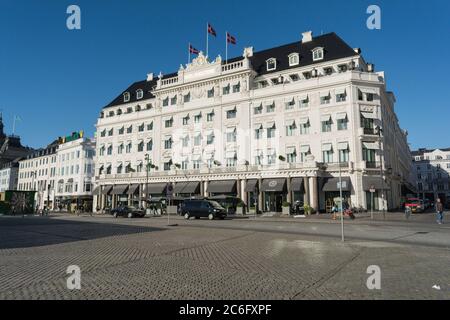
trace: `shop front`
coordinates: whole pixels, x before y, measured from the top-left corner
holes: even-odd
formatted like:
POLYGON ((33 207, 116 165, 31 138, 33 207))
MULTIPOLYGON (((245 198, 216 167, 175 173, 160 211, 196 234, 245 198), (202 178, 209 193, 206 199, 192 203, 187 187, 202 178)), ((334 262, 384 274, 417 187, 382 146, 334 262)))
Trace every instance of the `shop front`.
POLYGON ((189 198, 189 197, 200 196, 200 182, 190 181, 192 182, 179 182, 175 184, 173 192, 180 197, 189 198))
POLYGON ((342 188, 342 197, 351 207, 351 194, 352 186, 350 177, 342 177, 341 179, 338 177, 333 177, 331 178, 326 178, 323 185, 322 190, 325 195, 325 202, 326 212, 329 213, 332 211, 332 208, 335 204, 334 198, 340 198, 340 192, 342 188))
POLYGON ((236 180, 225 180, 221 181, 209 181, 208 183, 207 192, 208 192, 210 196, 218 196, 223 195, 236 197, 237 195, 237 185, 236 180))
POLYGON ((385 193, 391 188, 379 177, 374 177, 364 176, 363 179, 363 190, 365 194, 366 202, 366 206, 367 210, 379 211, 382 206, 383 193, 385 193), (376 192, 371 192, 371 190, 374 191, 376 192))
POLYGON ((259 183, 257 179, 251 179, 246 181, 246 187, 244 191, 247 193, 247 204, 249 209, 252 210, 256 210, 258 206, 259 187, 259 183))
POLYGON ((112 188, 111 194, 115 196, 116 200, 115 201, 115 207, 119 207, 128 205, 128 195, 127 193, 128 185, 114 185, 113 190, 112 188))
POLYGON ((127 193, 128 194, 131 206, 138 208, 140 207, 140 185, 138 184, 133 184, 129 186, 127 193))
POLYGON ((298 200, 300 203, 304 203, 304 196, 305 192, 304 183, 304 179, 300 177, 296 178, 292 178, 291 182, 292 202, 292 203, 296 203, 298 200))
POLYGON ((112 208, 113 202, 113 196, 111 193, 113 186, 111 185, 105 185, 101 191, 101 193, 104 198, 103 207, 102 209, 111 208, 112 208))
POLYGON ((263 179, 261 187, 261 192, 263 192, 263 200, 264 205, 263 210, 265 212, 282 212, 282 206, 283 202, 287 200, 286 183, 286 179, 276 178, 278 179, 263 179))

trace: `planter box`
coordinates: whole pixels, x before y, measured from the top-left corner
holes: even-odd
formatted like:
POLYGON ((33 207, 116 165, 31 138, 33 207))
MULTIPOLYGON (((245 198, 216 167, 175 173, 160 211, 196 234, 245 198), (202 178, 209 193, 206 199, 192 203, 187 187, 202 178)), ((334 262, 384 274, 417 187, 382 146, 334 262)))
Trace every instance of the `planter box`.
POLYGON ((242 207, 237 207, 236 210, 236 215, 244 215, 244 208, 242 207))
POLYGON ((282 214, 285 215, 290 215, 290 207, 282 207, 282 214))
POLYGON ((167 206, 167 213, 170 214, 177 214, 177 206, 167 206))

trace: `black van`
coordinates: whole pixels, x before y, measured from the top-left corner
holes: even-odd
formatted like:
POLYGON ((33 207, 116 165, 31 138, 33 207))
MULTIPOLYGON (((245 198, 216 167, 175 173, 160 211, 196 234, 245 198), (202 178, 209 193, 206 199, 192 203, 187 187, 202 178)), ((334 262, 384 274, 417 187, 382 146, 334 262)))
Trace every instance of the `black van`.
POLYGON ((197 220, 201 217, 208 217, 209 220, 212 220, 216 218, 224 219, 227 215, 227 211, 220 204, 215 201, 207 200, 194 200, 189 199, 184 201, 181 207, 181 215, 184 215, 185 219, 189 219, 191 217, 195 217, 197 220))

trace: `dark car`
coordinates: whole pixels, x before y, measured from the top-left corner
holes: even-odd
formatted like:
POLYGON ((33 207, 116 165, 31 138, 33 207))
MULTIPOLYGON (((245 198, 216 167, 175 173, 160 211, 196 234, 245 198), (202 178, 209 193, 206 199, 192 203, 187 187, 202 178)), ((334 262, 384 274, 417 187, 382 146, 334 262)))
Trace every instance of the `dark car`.
POLYGON ((218 202, 210 200, 185 200, 181 206, 181 215, 184 215, 185 219, 189 219, 191 217, 195 217, 197 220, 201 217, 208 217, 209 220, 212 220, 216 218, 224 219, 227 215, 226 209, 221 206, 218 202))
POLYGON ((111 214, 116 218, 120 216, 129 217, 127 218, 142 217, 146 216, 144 210, 139 209, 129 206, 121 206, 119 207, 111 210, 110 213, 111 214))

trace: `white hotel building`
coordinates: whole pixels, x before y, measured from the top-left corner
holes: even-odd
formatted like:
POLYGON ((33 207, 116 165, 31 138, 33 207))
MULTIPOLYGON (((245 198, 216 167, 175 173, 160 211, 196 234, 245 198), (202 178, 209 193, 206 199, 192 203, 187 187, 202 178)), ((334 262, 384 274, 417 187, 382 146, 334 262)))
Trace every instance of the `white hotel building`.
POLYGON ((29 191, 36 191, 35 199, 36 205, 40 210, 46 207, 48 201, 50 210, 75 210, 76 206, 83 206, 85 210, 92 210, 92 194, 94 170, 95 142, 88 138, 80 137, 77 132, 75 135, 57 140, 44 149, 37 150, 19 163, 19 169, 18 190, 29 191))
POLYGON ((384 72, 375 72, 373 65, 365 62, 359 49, 353 49, 334 33, 313 37, 311 32, 305 32, 301 41, 262 51, 254 51, 252 47, 245 48, 242 56, 225 61, 220 56, 211 61, 201 53, 188 66, 181 65, 178 72, 156 77, 149 73, 147 80, 134 83, 103 109, 97 122, 96 188, 94 192, 94 207, 101 209, 125 202, 139 204, 139 199, 147 194, 153 196, 164 195, 168 183, 174 184, 174 194, 184 196, 212 196, 221 194, 239 196, 249 207, 257 203, 262 211, 281 211, 282 202, 292 202, 300 198, 317 210, 324 211, 330 208, 332 199, 339 195, 338 176, 342 175, 344 195, 354 206, 367 207, 371 205, 369 189, 375 188, 375 209, 391 209, 399 207, 404 187, 411 187, 411 156, 407 141, 407 133, 400 128, 394 109, 395 98, 392 92, 387 91, 384 72), (151 164, 146 193, 146 154, 151 164))

